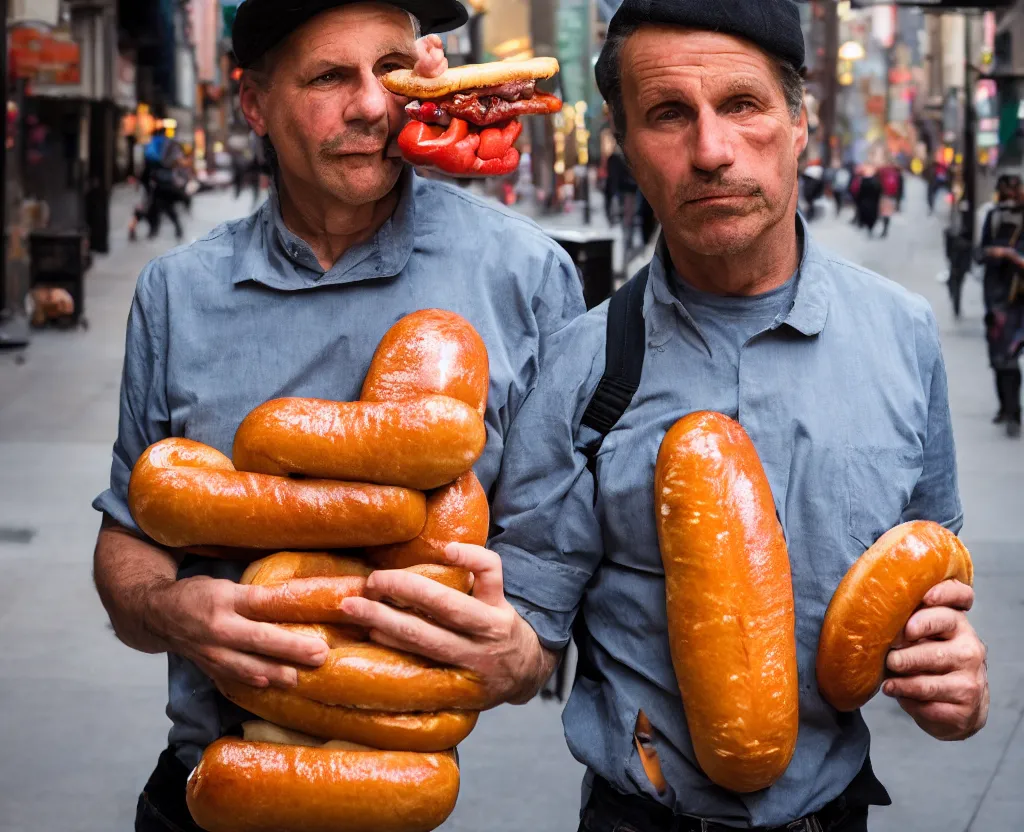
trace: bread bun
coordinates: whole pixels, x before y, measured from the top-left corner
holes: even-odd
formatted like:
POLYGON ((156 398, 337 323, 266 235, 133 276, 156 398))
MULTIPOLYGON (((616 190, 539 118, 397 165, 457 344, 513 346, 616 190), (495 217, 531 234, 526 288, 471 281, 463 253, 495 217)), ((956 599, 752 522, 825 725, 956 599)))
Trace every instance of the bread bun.
POLYGON ((540 57, 522 61, 507 61, 464 65, 450 69, 441 75, 433 78, 416 75, 412 70, 397 70, 382 76, 381 81, 385 88, 393 93, 412 98, 422 99, 441 98, 457 92, 496 86, 513 81, 536 80, 550 78, 559 72, 559 63, 555 58, 540 57))

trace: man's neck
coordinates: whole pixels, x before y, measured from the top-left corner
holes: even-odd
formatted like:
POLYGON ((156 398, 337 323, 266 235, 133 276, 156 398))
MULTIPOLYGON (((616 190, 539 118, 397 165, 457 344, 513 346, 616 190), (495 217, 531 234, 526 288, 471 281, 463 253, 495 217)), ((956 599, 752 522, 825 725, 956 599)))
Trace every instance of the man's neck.
POLYGON ((293 191, 281 176, 278 182, 278 195, 282 217, 286 227, 310 246, 322 268, 327 272, 351 248, 373 237, 395 211, 399 198, 399 185, 394 188, 380 200, 360 206, 354 206, 322 198, 296 200, 293 191))
POLYGON ((798 269, 800 258, 800 246, 796 229, 795 217, 788 213, 782 220, 767 230, 747 249, 739 253, 717 256, 702 255, 687 248, 678 235, 673 235, 670 228, 665 230, 665 239, 675 270, 690 286, 705 292, 722 295, 743 296, 763 294, 784 285, 798 269))

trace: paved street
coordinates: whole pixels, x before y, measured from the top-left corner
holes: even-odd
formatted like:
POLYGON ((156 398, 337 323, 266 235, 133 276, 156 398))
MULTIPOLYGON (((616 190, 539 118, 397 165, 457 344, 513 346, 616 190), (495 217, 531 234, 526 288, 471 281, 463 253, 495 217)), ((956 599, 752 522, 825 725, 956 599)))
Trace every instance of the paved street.
MULTIPOLYGON (((87 281, 88 330, 37 334, 24 362, 0 353, 0 704, 0 832, 106 832, 131 829, 136 797, 167 738, 165 658, 135 654, 115 641, 91 584, 91 553, 99 520, 88 504, 105 486, 116 419, 125 321, 136 276, 147 260, 169 247, 169 227, 162 242, 129 244, 120 230, 113 254, 99 258, 87 281)), ((996 406, 982 338, 980 284, 967 285, 964 321, 954 321, 937 274, 942 268, 940 221, 923 216, 924 193, 912 182, 905 209, 886 241, 868 240, 843 220, 825 219, 814 227, 819 239, 847 257, 886 274, 929 298, 937 311, 947 361, 967 522, 964 537, 975 558, 978 601, 971 618, 989 645, 993 708, 987 729, 966 744, 940 744, 925 736, 892 702, 875 700, 866 713, 875 738, 872 754, 877 772, 894 796, 894 807, 873 813, 874 832, 1006 832, 1024 827, 1024 649, 1020 635, 1024 627, 1024 442, 1011 442, 989 420, 996 406)), ((461 750, 463 785, 459 807, 444 828, 448 832, 575 831, 581 769, 566 752, 557 706, 536 702, 488 713, 461 750)), ((190 238, 249 207, 248 197, 237 203, 226 195, 198 196, 188 230, 190 238)), ((130 194, 120 194, 113 222, 123 229, 131 203, 130 194)))

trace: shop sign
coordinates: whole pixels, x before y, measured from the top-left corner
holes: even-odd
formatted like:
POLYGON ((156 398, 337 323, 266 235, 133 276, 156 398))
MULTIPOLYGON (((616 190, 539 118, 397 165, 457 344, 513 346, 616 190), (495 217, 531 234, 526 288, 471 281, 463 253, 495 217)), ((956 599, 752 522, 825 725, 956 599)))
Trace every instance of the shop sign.
POLYGON ((41 84, 64 85, 75 85, 80 83, 80 70, 81 58, 80 47, 70 37, 69 33, 54 32, 50 33, 26 26, 19 26, 10 32, 9 65, 11 75, 17 78, 33 81, 41 84))

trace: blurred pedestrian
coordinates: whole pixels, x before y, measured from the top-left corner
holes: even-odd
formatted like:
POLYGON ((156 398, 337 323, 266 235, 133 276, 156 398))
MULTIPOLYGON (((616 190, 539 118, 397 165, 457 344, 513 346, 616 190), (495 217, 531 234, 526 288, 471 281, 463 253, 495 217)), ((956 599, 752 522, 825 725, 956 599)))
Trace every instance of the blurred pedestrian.
POLYGON ((990 364, 993 371, 999 407, 993 422, 1005 425, 1009 436, 1019 438, 1021 431, 1021 374, 1019 359, 1024 339, 1024 262, 1020 252, 1024 249, 1024 206, 1021 201, 1021 180, 1019 176, 1004 173, 997 182, 997 202, 986 218, 981 237, 981 255, 985 265, 983 289, 986 332, 990 364))
POLYGON ((637 215, 637 184, 631 172, 621 148, 617 146, 609 158, 605 197, 605 206, 610 226, 615 224, 612 206, 617 205, 619 212, 618 216, 623 230, 625 251, 629 254, 633 248, 637 215))
POLYGON ((860 200, 860 189, 863 178, 863 167, 858 165, 853 167, 848 192, 851 198, 854 209, 854 214, 851 220, 851 224, 858 228, 862 226, 862 220, 860 200))
POLYGON ((847 167, 839 165, 833 168, 832 183, 832 194, 836 207, 836 216, 838 217, 842 212, 852 177, 851 170, 847 167))
POLYGON ((925 178, 927 187, 926 194, 929 215, 933 214, 935 202, 939 191, 944 188, 948 188, 948 166, 931 158, 925 170, 925 178))
POLYGON ((866 230, 869 237, 871 237, 880 215, 882 195, 882 188, 877 171, 873 166, 865 166, 861 176, 857 195, 858 217, 860 226, 866 230))
POLYGON ((824 194, 824 169, 820 164, 814 163, 806 167, 801 177, 801 181, 806 208, 805 215, 808 222, 813 222, 817 215, 816 202, 824 194))
POLYGON ((879 213, 882 220, 882 238, 887 237, 892 216, 898 209, 903 195, 903 174, 901 169, 895 164, 891 162, 879 168, 878 175, 881 192, 879 207, 879 213))

